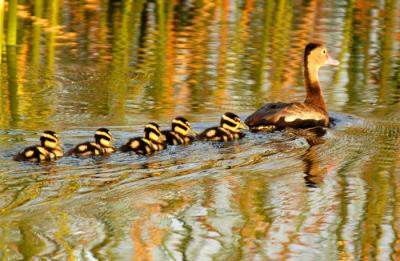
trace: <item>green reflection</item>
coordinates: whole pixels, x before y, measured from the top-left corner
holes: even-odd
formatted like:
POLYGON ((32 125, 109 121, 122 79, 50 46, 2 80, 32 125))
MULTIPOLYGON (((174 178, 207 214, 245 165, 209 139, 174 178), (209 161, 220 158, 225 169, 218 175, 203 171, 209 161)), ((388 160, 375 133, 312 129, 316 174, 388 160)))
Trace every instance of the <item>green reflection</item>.
POLYGON ((0 256, 4 259, 82 259, 94 257, 100 259, 190 259, 201 255, 216 259, 237 260, 330 259, 334 257, 353 259, 385 259, 398 257, 400 232, 398 203, 399 133, 400 66, 398 1, 295 1, 229 0, 207 1, 122 0, 52 1, 8 1, 3 42, 14 42, 3 51, 0 85, 0 256), (199 142, 187 147, 174 147, 156 156, 147 158, 119 153, 102 160, 65 157, 47 169, 33 164, 20 164, 10 160, 16 152, 37 142, 36 133, 48 128, 58 130, 67 149, 91 136, 94 129, 103 126, 112 128, 118 146, 130 136, 141 133, 145 122, 156 120, 165 129, 175 115, 187 116, 198 130, 217 124, 223 111, 232 111, 244 117, 267 101, 301 101, 304 96, 302 69, 304 46, 310 41, 324 41, 342 63, 340 67, 321 70, 320 77, 332 116, 337 118, 337 125, 330 128, 322 143, 310 148, 303 139, 281 131, 265 135, 250 133, 238 143, 218 145, 199 142))

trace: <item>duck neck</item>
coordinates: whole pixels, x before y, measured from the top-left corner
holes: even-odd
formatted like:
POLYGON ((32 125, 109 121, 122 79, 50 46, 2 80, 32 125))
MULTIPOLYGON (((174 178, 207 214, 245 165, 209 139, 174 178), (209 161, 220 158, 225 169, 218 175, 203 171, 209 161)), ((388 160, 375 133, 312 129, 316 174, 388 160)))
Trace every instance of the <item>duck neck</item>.
POLYGON ((326 106, 321 87, 320 86, 318 75, 318 71, 319 69, 317 65, 311 64, 308 63, 307 58, 305 61, 304 79, 305 77, 305 85, 307 93, 305 101, 306 105, 307 104, 313 105, 321 109, 325 112, 327 112, 327 110, 326 106))

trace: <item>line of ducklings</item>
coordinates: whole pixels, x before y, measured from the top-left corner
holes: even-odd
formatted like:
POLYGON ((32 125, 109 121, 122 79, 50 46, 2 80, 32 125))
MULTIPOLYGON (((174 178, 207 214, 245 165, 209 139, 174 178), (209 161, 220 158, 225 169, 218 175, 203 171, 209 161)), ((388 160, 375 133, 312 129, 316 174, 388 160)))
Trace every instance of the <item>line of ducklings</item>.
MULTIPOLYGON (((193 130, 191 125, 187 119, 180 117, 173 119, 170 130, 161 131, 159 125, 153 122, 147 124, 144 129, 144 136, 132 138, 118 149, 123 152, 134 152, 139 155, 149 155, 165 149, 169 145, 186 145, 190 144, 195 140, 224 142, 237 140, 246 136, 240 130, 249 128, 241 122, 240 117, 233 113, 228 112, 222 115, 219 126, 217 126, 205 129, 202 133, 198 134, 193 130)), ((18 161, 43 162, 56 160, 64 155, 58 136, 54 131, 45 131, 40 138, 40 145, 31 146, 16 155, 14 159, 18 161)), ((94 141, 82 143, 77 145, 66 153, 66 155, 89 156, 106 156, 118 150, 113 145, 113 140, 111 132, 105 128, 101 128, 95 131, 94 141)))

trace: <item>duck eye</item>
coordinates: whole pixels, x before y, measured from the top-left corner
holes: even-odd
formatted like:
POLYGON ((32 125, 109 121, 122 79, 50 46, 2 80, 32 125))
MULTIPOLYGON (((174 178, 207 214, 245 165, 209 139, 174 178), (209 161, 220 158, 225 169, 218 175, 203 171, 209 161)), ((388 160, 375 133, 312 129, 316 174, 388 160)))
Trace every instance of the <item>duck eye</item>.
POLYGON ((326 54, 326 49, 323 49, 322 52, 322 54, 326 54))

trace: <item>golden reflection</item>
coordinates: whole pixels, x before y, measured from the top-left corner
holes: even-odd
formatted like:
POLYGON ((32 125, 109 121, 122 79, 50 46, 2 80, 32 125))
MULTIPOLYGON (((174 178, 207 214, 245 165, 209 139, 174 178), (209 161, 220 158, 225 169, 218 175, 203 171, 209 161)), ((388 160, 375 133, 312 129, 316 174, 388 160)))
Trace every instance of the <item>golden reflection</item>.
POLYGON ((400 175, 393 174, 396 173, 400 170, 400 153, 397 153, 397 158, 392 170, 393 170, 392 174, 390 178, 391 180, 391 184, 393 188, 393 196, 394 200, 393 209, 393 218, 394 218, 392 226, 394 231, 393 250, 391 257, 394 260, 399 260, 400 258, 400 188, 400 175))
POLYGON ((304 166, 304 177, 306 185, 310 187, 316 187, 323 183, 324 178, 328 172, 333 167, 333 163, 328 164, 326 163, 327 159, 323 158, 321 151, 319 149, 321 144, 324 144, 325 142, 323 135, 327 134, 325 129, 314 128, 314 130, 299 131, 293 130, 292 132, 297 136, 303 136, 306 140, 310 147, 306 151, 303 155, 302 159, 304 166))
MULTIPOLYGON (((170 233, 174 233, 172 227, 167 227, 163 228, 161 224, 166 218, 177 211, 182 211, 189 206, 192 201, 192 198, 183 196, 185 197, 178 197, 173 200, 162 200, 161 202, 151 203, 140 203, 136 206, 141 210, 140 216, 131 223, 130 235, 135 253, 132 257, 132 260, 151 260, 158 259, 153 256, 156 249, 165 244, 168 239, 170 233)), ((170 186, 169 189, 178 189, 178 187, 170 186)), ((155 196, 159 191, 153 191, 155 196)), ((171 253, 174 249, 170 249, 171 253)))
POLYGON ((323 182, 325 176, 328 172, 328 168, 325 166, 321 166, 321 160, 319 156, 319 153, 316 146, 314 145, 315 146, 311 146, 303 156, 304 168, 305 179, 306 185, 312 187, 317 186, 323 182))
POLYGON ((102 259, 121 255, 136 260, 163 259, 165 253, 184 259, 199 255, 224 259, 270 259, 298 258, 297 253, 303 249, 312 256, 328 243, 321 256, 333 252, 332 259, 399 259, 400 245, 398 114, 400 68, 398 0, 316 1, 270 1, 254 0, 234 1, 122 0, 48 1, 19 1, 15 18, 8 3, 4 16, 13 18, 3 42, 16 42, 15 46, 3 46, 0 86, 0 153, 1 203, 0 254, 3 259, 75 259, 92 256, 102 259), (17 165, 9 160, 11 154, 29 140, 27 131, 38 131, 50 126, 73 133, 92 126, 107 125, 117 129, 155 119, 162 124, 169 124, 174 115, 192 116, 198 128, 204 129, 208 123, 203 120, 230 109, 244 115, 266 101, 277 99, 295 100, 303 94, 301 70, 304 44, 315 39, 327 42, 343 62, 335 76, 324 76, 324 81, 335 82, 325 92, 329 105, 352 114, 369 116, 334 126, 322 140, 306 137, 311 147, 302 147, 300 139, 286 140, 286 135, 279 132, 260 137, 252 133, 239 143, 206 147, 196 144, 144 159, 132 157, 128 160, 119 154, 95 163, 64 158, 52 166, 17 165), (50 213, 54 224, 33 216, 35 209, 50 213), (90 249, 85 228, 89 229, 98 242, 90 249), (361 125, 358 133, 347 125, 361 125), (52 208, 57 203, 62 206, 60 212, 52 208), (274 139, 284 140, 273 145, 274 139))
POLYGON ((247 178, 243 188, 238 196, 240 213, 243 215, 244 224, 240 229, 240 241, 239 243, 243 257, 250 260, 255 258, 255 255, 262 251, 263 246, 259 243, 268 238, 269 234, 268 231, 270 227, 270 223, 268 215, 264 208, 265 204, 265 199, 268 198, 268 184, 265 180, 262 182, 257 178, 247 178))
MULTIPOLYGON (((97 110, 110 116, 127 117, 126 105, 133 101, 151 117, 156 118, 177 114, 203 111, 230 105, 234 96, 246 103, 249 95, 243 95, 246 90, 251 90, 250 97, 256 98, 256 106, 265 101, 284 96, 285 91, 294 96, 298 92, 292 85, 301 85, 302 49, 310 39, 324 40, 326 36, 321 26, 316 26, 321 20, 320 9, 331 17, 336 6, 316 1, 310 1, 299 4, 286 1, 246 1, 241 5, 234 5, 224 0, 217 3, 206 1, 192 7, 178 1, 160 1, 153 2, 124 0, 120 3, 108 3, 104 1, 87 1, 81 4, 71 1, 45 3, 41 0, 32 2, 18 6, 18 17, 27 24, 32 23, 32 30, 26 29, 27 37, 21 38, 17 48, 18 73, 17 78, 20 84, 43 87, 43 82, 50 87, 60 84, 54 74, 65 59, 87 59, 92 67, 112 76, 100 86, 103 100, 108 100, 100 106, 95 98, 91 103, 89 114, 95 117, 97 110), (145 83, 131 84, 128 78, 133 70, 150 76, 145 83), (71 14, 69 22, 59 20, 59 10, 65 6, 71 14), (46 74, 44 78, 40 67, 44 56, 46 61, 46 74), (47 42, 41 41, 41 35, 45 31, 47 42), (242 78, 250 83, 235 83, 242 78), (31 56, 27 65, 27 54, 31 56), (296 10, 302 15, 293 14, 296 10), (270 85, 270 91, 264 91, 270 85)), ((383 31, 372 31, 371 26, 371 9, 380 6, 373 2, 355 1, 345 5, 343 20, 344 28, 341 39, 340 57, 344 58, 350 53, 348 70, 349 82, 346 89, 349 100, 347 104, 358 102, 367 90, 356 87, 356 79, 361 78, 357 70, 359 62, 363 62, 362 73, 365 84, 370 72, 371 57, 368 53, 375 43, 370 34, 383 34, 381 42, 383 62, 380 71, 381 87, 392 73, 391 47, 396 23, 394 1, 385 1, 385 11, 381 20, 383 31), (359 45, 364 55, 360 58, 359 45)), ((23 98, 17 98, 22 105, 29 102, 37 106, 24 105, 20 108, 45 106, 45 114, 37 114, 38 121, 45 122, 49 114, 58 113, 42 100, 25 93, 23 98)), ((380 97, 391 95, 385 88, 380 88, 380 97)), ((2 109, 7 115, 7 102, 2 102, 2 109)), ((19 116, 11 110, 11 122, 19 116)), ((338 97, 328 99, 340 102, 338 97)), ((334 91, 328 91, 327 96, 333 95, 334 91)), ((6 123, 2 114, 2 127, 6 123)), ((75 92, 83 93, 83 88, 75 92)), ((10 92, 9 99, 15 97, 10 92)))

